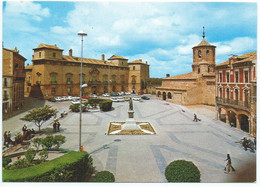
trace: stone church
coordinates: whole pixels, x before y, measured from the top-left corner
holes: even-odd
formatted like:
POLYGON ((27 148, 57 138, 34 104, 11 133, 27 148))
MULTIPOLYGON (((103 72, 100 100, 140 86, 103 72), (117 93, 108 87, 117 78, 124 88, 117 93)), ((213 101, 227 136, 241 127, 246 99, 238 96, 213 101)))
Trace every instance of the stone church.
POLYGON ((190 73, 175 76, 171 77, 167 73, 167 77, 162 80, 162 86, 156 88, 156 94, 158 98, 164 100, 178 104, 184 105, 203 104, 211 105, 215 105, 215 80, 216 76, 215 69, 216 64, 215 63, 215 48, 217 47, 209 43, 205 39, 205 32, 203 27, 203 40, 197 45, 192 48, 193 52, 193 57, 192 72, 190 73))

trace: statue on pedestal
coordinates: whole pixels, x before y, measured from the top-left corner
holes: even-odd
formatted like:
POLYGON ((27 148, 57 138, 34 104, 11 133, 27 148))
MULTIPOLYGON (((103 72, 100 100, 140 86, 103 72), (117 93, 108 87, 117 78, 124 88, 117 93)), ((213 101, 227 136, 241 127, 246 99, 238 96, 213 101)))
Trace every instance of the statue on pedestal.
POLYGON ((129 105, 129 110, 133 110, 133 102, 131 97, 130 96, 129 105))

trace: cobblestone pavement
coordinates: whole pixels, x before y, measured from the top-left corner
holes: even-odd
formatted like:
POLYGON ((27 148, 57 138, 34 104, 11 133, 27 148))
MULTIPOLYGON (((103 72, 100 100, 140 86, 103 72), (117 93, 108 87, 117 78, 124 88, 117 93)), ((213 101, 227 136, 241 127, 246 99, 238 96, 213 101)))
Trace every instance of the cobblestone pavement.
MULTIPOLYGON (((249 163, 254 163, 256 158, 256 154, 245 150, 236 142, 248 134, 229 126, 222 122, 214 120, 202 115, 197 115, 202 120, 199 122, 193 122, 193 116, 194 110, 185 107, 159 100, 152 99, 144 102, 134 101, 135 118, 137 122, 150 122, 157 135, 106 135, 110 122, 118 122, 123 121, 127 118, 128 102, 113 103, 114 110, 107 112, 91 112, 83 113, 82 118, 82 143, 84 150, 90 153, 93 159, 97 171, 108 170, 114 174, 117 182, 167 182, 164 175, 165 168, 170 162, 180 159, 191 161, 198 167, 201 173, 201 182, 224 182, 231 181, 243 167, 249 163), (227 152, 231 155, 233 165, 236 170, 234 174, 224 174, 225 161, 227 152)), ((66 136, 66 143, 61 147, 75 150, 79 150, 79 113, 69 113, 68 116, 61 120, 61 134, 66 136)), ((54 103, 53 105, 59 109, 59 111, 68 110, 69 102, 65 103, 54 103)), ((44 125, 45 131, 52 131, 52 126, 44 125)))

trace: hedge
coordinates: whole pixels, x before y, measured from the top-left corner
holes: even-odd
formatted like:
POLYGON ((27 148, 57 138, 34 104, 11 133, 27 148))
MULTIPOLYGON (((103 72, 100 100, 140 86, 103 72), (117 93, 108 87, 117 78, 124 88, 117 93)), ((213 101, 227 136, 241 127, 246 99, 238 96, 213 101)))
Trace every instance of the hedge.
MULTIPOLYGON (((80 112, 80 104, 73 104, 71 105, 70 105, 69 109, 73 111, 71 112, 80 112)), ((86 112, 86 106, 84 105, 82 105, 82 112, 86 112)))
POLYGON ((100 171, 102 172, 98 172, 92 180, 92 182, 113 182, 115 181, 115 177, 114 176, 111 172, 107 171, 100 171))
POLYGON ((101 102, 100 100, 99 106, 100 104, 100 109, 103 111, 110 111, 112 108, 112 102, 113 104, 112 100, 102 100, 101 102))
POLYGON ((172 162, 166 167, 165 172, 166 180, 167 178, 168 182, 200 182, 200 172, 199 170, 192 162, 183 160, 179 160, 172 162))
POLYGON ((47 162, 43 162, 43 163, 26 168, 10 170, 3 169, 3 181, 6 182, 77 182, 84 181, 86 177, 90 177, 93 172, 92 159, 87 152, 79 152, 71 151, 66 154, 60 157, 47 162))

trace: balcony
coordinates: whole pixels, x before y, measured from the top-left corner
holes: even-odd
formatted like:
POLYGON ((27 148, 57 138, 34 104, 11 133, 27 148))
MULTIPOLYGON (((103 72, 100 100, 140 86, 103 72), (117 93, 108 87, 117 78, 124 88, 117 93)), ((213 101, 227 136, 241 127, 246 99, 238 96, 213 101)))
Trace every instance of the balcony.
POLYGON ((10 99, 6 96, 6 97, 3 98, 3 101, 6 101, 10 99))
POLYGON ((216 104, 225 105, 223 106, 228 106, 238 109, 246 110, 249 111, 250 109, 250 104, 248 100, 248 102, 236 100, 224 98, 218 97, 216 97, 216 104))

